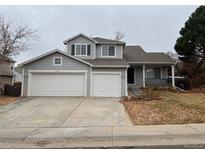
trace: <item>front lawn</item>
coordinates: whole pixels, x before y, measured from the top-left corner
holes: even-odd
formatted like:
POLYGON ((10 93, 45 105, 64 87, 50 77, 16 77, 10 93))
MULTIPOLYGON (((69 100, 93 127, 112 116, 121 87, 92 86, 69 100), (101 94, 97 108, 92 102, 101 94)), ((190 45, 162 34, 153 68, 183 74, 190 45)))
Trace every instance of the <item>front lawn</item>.
POLYGON ((135 126, 136 125, 140 125, 161 124, 174 124, 195 123, 200 123, 205 122, 205 93, 184 93, 165 91, 157 91, 159 96, 162 99, 148 101, 142 100, 136 100, 132 101, 124 100, 123 103, 135 126))
POLYGON ((19 97, 14 97, 4 96, 0 96, 0 106, 8 104, 13 102, 21 98, 19 97))

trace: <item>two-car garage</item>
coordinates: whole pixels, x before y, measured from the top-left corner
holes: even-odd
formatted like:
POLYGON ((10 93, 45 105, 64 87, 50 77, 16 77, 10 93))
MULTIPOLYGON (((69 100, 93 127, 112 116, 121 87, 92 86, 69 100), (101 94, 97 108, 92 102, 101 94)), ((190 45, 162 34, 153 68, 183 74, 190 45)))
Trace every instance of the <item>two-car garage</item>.
POLYGON ((59 50, 55 50, 34 58, 19 65, 23 67, 22 76, 22 96, 72 96, 95 97, 120 97, 126 95, 126 70, 125 66, 121 67, 112 67, 108 68, 100 67, 96 67, 93 63, 82 60, 67 54, 59 50), (56 59, 61 61, 60 65, 54 65, 56 61, 56 59))
POLYGON ((86 82, 85 80, 86 78, 84 74, 68 73, 33 73, 30 76, 31 79, 29 87, 31 96, 86 96, 86 82))
POLYGON ((87 90, 91 90, 91 96, 98 97, 120 97, 121 95, 121 74, 119 73, 92 73, 91 81, 91 89, 87 88, 87 81, 88 83, 87 76, 87 72, 50 72, 45 73, 35 71, 29 73, 28 86, 28 92, 29 96, 87 96, 87 90))

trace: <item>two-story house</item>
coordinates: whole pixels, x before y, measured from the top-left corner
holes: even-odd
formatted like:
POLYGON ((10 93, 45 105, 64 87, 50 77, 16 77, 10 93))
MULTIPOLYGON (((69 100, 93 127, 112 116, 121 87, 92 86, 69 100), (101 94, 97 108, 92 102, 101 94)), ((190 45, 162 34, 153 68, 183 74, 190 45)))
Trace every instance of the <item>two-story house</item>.
MULTIPOLYGON (((5 56, 4 60, 2 60, 0 59, 1 63, 0 61, 0 94, 3 94, 4 89, 4 85, 6 84, 10 84, 11 86, 13 78, 13 73, 14 65, 15 61, 10 58, 6 57, 5 56)), ((1 59, 2 57, 0 56, 1 59)))
POLYGON ((67 39, 63 42, 65 46, 65 52, 58 49, 51 51, 22 63, 18 65, 23 68, 22 75, 22 96, 83 96, 87 97, 91 96, 98 97, 116 97, 127 96, 128 92, 128 88, 135 89, 151 84, 154 85, 170 85, 167 81, 168 77, 168 73, 171 68, 172 72, 172 86, 174 86, 174 63, 170 57, 163 53, 146 53, 140 46, 126 46, 125 42, 97 37, 91 38, 81 33, 79 34, 67 39))

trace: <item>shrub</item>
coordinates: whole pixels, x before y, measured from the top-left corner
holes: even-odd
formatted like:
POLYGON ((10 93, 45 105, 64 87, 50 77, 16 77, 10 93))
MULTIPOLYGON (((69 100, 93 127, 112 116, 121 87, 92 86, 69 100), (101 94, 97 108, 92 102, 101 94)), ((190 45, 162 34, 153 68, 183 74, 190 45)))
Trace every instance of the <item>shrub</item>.
POLYGON ((149 100, 160 99, 159 95, 159 91, 156 90, 156 87, 147 87, 145 88, 141 88, 142 92, 142 94, 138 96, 138 99, 145 100, 149 100))
POLYGON ((201 74, 194 75, 196 76, 192 79, 190 79, 190 82, 191 88, 197 88, 201 86, 201 85, 205 85, 205 73, 201 74))

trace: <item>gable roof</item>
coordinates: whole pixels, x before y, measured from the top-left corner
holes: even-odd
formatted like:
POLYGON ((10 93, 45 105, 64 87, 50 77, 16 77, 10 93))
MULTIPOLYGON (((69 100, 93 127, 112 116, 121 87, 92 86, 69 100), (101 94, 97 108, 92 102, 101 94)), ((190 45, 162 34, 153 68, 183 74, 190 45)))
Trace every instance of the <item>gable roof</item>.
POLYGON ((121 41, 114 40, 100 37, 94 37, 92 38, 82 33, 80 33, 78 34, 73 36, 63 41, 64 44, 68 44, 66 43, 80 36, 82 36, 94 42, 94 43, 101 44, 127 44, 125 42, 121 41))
POLYGON ((93 39, 99 43, 102 44, 127 44, 124 42, 115 40, 109 39, 98 37, 94 37, 91 39, 93 39))
POLYGON ((80 33, 78 34, 73 36, 63 41, 64 44, 68 44, 66 43, 80 36, 82 36, 94 42, 95 43, 97 43, 97 41, 82 33, 80 33))
POLYGON ((57 52, 69 57, 76 60, 81 62, 90 66, 94 66, 93 65, 87 62, 76 57, 70 55, 65 52, 58 49, 55 49, 49 52, 47 52, 41 55, 36 57, 24 62, 19 64, 18 66, 21 67, 26 64, 30 63, 39 59, 47 56, 53 53, 57 52))
POLYGON ((86 59, 84 60, 91 64, 95 67, 127 67, 128 65, 128 64, 125 58, 121 59, 86 59))
POLYGON ((124 51, 124 56, 128 62, 128 63, 145 64, 174 64, 174 62, 169 55, 166 54, 162 52, 146 52, 139 46, 125 46, 124 51))

